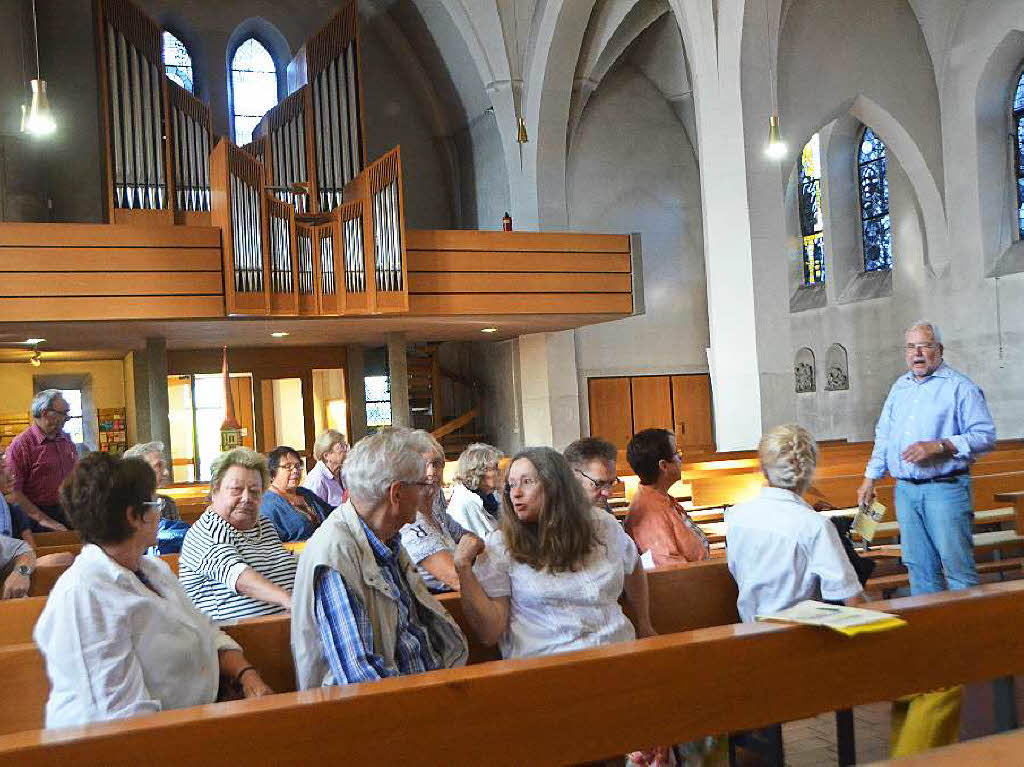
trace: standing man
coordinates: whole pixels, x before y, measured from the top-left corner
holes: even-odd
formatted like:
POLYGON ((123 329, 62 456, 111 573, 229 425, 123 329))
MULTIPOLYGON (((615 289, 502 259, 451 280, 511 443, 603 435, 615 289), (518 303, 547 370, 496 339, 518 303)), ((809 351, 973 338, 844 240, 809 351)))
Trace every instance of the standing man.
POLYGON ((902 558, 908 569, 912 594, 921 594, 960 588, 976 585, 978 580, 973 553, 973 507, 968 466, 978 454, 991 450, 995 444, 995 427, 980 387, 944 363, 941 332, 933 322, 914 322, 906 334, 906 359, 909 371, 894 382, 877 422, 874 448, 857 495, 859 504, 870 504, 875 496, 875 483, 888 471, 896 481, 894 497, 902 544, 902 558))
POLYGON ((77 463, 77 452, 71 438, 62 429, 69 416, 69 406, 57 389, 47 389, 36 394, 29 409, 34 423, 12 441, 6 455, 8 466, 13 476, 13 489, 7 499, 17 505, 32 521, 32 527, 35 532, 46 530, 67 531, 67 521, 58 504, 58 488, 77 463))
POLYGON ((592 506, 610 512, 609 499, 618 481, 616 470, 617 449, 613 444, 599 437, 585 437, 573 442, 565 449, 563 456, 572 469, 592 506))

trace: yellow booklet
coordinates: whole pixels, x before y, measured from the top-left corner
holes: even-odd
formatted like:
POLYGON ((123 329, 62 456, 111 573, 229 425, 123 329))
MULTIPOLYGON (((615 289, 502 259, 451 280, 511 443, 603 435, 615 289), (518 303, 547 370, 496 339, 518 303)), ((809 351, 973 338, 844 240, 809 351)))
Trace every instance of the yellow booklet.
POLYGON ((773 613, 756 616, 756 620, 761 621, 793 623, 826 627, 846 636, 890 630, 906 625, 903 619, 891 614, 869 609, 836 605, 813 600, 805 600, 789 608, 773 613))
POLYGON ((854 518, 851 528, 854 532, 858 533, 864 541, 870 542, 872 541, 878 525, 883 519, 886 511, 886 507, 876 500, 869 507, 863 506, 859 507, 854 518))

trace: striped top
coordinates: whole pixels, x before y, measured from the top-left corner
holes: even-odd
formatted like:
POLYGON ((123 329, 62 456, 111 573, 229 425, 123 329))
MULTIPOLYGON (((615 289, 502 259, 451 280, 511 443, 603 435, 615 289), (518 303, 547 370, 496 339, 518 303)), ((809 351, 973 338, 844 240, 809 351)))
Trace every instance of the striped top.
POLYGON ((248 566, 267 579, 290 592, 295 578, 296 557, 284 548, 272 522, 264 517, 258 517, 256 526, 250 531, 237 530, 208 507, 185 536, 179 560, 179 580, 195 607, 218 623, 248 617, 283 613, 285 608, 240 594, 235 589, 238 577, 248 566))

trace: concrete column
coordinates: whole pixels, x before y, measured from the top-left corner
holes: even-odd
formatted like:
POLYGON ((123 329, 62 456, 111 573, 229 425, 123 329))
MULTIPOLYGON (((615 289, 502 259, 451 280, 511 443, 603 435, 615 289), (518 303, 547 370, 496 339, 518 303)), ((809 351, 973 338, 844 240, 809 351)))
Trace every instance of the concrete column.
POLYGON ((561 450, 580 436, 580 416, 574 332, 569 330, 555 333, 530 334, 519 338, 519 359, 524 445, 549 446, 561 450))
POLYGON ((387 353, 390 382, 392 421, 393 426, 403 426, 407 427, 411 425, 411 417, 409 397, 407 356, 405 335, 401 333, 393 333, 387 335, 387 353))
POLYGON ((136 442, 147 442, 152 440, 150 421, 149 392, 147 358, 146 349, 134 351, 130 356, 133 374, 132 381, 134 400, 135 422, 136 442))
POLYGON ((350 444, 354 444, 367 434, 366 417, 364 351, 363 346, 351 345, 346 348, 346 373, 347 403, 351 433, 347 435, 350 444))
MULTIPOLYGON (((167 382, 167 363, 166 340, 162 338, 146 338, 146 375, 144 381, 148 391, 148 404, 150 439, 163 442, 167 455, 171 455, 169 420, 169 408, 167 382)), ((138 375, 136 381, 138 387, 138 375)))

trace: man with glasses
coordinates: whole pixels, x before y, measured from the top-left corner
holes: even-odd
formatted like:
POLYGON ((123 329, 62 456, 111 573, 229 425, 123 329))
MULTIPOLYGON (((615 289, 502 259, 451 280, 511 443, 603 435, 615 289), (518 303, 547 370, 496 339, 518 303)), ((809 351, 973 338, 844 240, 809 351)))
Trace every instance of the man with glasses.
POLYGON ((912 595, 951 589, 964 588, 979 583, 973 555, 973 508, 968 467, 977 455, 992 450, 997 439, 994 424, 981 389, 972 381, 944 363, 941 331, 933 322, 915 322, 906 333, 906 361, 909 371, 893 384, 877 422, 873 452, 865 470, 865 478, 857 493, 860 505, 869 505, 875 498, 875 484, 887 471, 896 481, 894 500, 900 528, 903 561, 908 568, 912 595))
POLYGON ((79 457, 70 436, 62 429, 69 416, 69 405, 57 389, 47 389, 35 394, 29 410, 34 422, 13 440, 6 454, 8 465, 13 478, 13 489, 7 499, 17 505, 30 518, 33 532, 48 530, 64 531, 69 524, 58 504, 58 489, 65 478, 70 474, 79 457))
POLYGON ((627 533, 632 537, 645 560, 645 566, 659 566, 704 560, 710 556, 709 542, 703 532, 690 518, 679 502, 669 494, 669 488, 681 479, 682 456, 677 449, 674 434, 666 429, 653 428, 643 430, 634 435, 627 446, 627 460, 641 482, 631 502, 624 526, 627 533))
POLYGON ((618 481, 616 470, 617 451, 614 445, 600 437, 586 437, 575 441, 566 448, 563 454, 592 506, 610 512, 609 499, 618 481))
POLYGON ((465 636, 445 609, 428 590, 401 543, 400 528, 415 521, 417 512, 433 499, 438 486, 429 479, 424 455, 433 452, 435 444, 426 433, 403 428, 386 428, 357 442, 344 463, 349 499, 333 511, 308 540, 299 562, 292 597, 291 642, 299 689, 363 682, 464 665, 469 654, 465 636))

